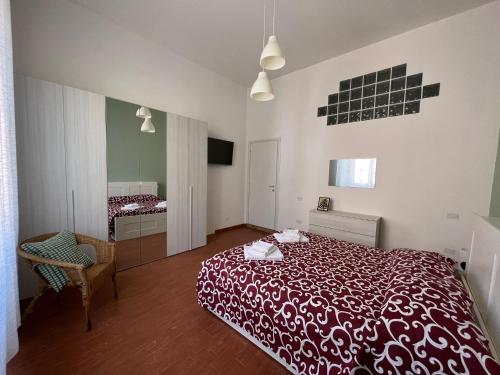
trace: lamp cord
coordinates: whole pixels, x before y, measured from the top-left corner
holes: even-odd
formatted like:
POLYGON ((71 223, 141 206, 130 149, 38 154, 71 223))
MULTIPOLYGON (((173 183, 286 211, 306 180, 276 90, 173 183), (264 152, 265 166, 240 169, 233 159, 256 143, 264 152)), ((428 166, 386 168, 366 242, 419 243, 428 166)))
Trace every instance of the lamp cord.
POLYGON ((262 48, 266 47, 265 46, 265 42, 266 26, 266 0, 264 0, 264 18, 263 33, 262 48))
POLYGON ((275 21, 276 5, 276 0, 274 0, 273 11, 273 35, 275 35, 275 21))

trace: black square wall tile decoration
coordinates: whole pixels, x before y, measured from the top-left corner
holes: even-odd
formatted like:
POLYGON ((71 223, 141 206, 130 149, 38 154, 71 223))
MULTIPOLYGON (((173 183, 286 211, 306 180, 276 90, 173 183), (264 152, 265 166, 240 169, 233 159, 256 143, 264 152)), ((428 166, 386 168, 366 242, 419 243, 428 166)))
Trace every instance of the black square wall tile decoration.
POLYGON ((375 72, 368 74, 364 75, 363 84, 364 85, 368 85, 372 84, 376 82, 376 72, 375 72))
POLYGON ((424 99, 439 96, 440 92, 440 83, 423 85, 423 73, 412 74, 408 75, 406 63, 388 68, 343 80, 339 82, 339 91, 328 95, 328 104, 317 108, 317 117, 326 117, 326 125, 346 124, 352 122, 365 121, 390 117, 420 113, 420 101, 424 99))
POLYGON ((405 96, 405 92, 403 91, 399 91, 395 92, 391 92, 390 99, 390 104, 392 104, 403 103, 404 101, 405 96))
POLYGON ((361 109, 361 100, 358 99, 350 102, 350 111, 356 111, 361 109))
POLYGON ((414 88, 408 89, 406 90, 406 94, 405 101, 410 101, 419 100, 421 97, 421 92, 422 88, 420 87, 416 87, 414 88))
POLYGON ((327 125, 333 125, 337 124, 337 117, 336 115, 332 115, 327 117, 327 125))
POLYGON ((405 88, 406 82, 406 77, 402 77, 402 78, 393 79, 391 82, 391 91, 403 90, 405 88))
POLYGON ((390 82, 388 81, 380 83, 377 84, 376 95, 377 93, 377 95, 385 93, 388 93, 390 89, 390 82))
POLYGON ((372 97, 364 98, 362 101, 362 107, 363 109, 368 108, 373 108, 375 100, 373 96, 372 97))
POLYGON ((334 104, 338 103, 339 98, 339 94, 337 93, 333 94, 330 94, 328 97, 328 102, 329 106, 330 104, 334 104))
POLYGON ((422 78, 423 74, 421 73, 417 74, 415 74, 407 77, 407 88, 410 88, 423 85, 422 84, 422 78))
POLYGON ((405 103, 404 114, 406 115, 410 114, 414 114, 419 113, 420 109, 420 101, 415 101, 411 102, 405 103))
POLYGON ((373 109, 363 110, 362 113, 361 117, 362 121, 370 120, 374 118, 374 109, 372 108, 373 109))
POLYGON ((348 80, 341 81, 339 87, 341 92, 342 91, 349 90, 350 88, 350 84, 351 80, 350 79, 346 79, 348 80))
POLYGON ((439 83, 435 83, 437 84, 425 85, 423 88, 422 98, 426 98, 438 96, 440 91, 440 85, 439 83))
POLYGON ((403 115, 404 111, 404 109, 403 104, 396 104, 398 105, 393 105, 389 106, 389 116, 393 117, 394 116, 398 116, 403 115))
POLYGON ((385 95, 379 95, 375 97, 375 106, 377 107, 387 105, 389 102, 389 95, 387 94, 383 94, 385 95))
POLYGON ((337 116, 337 123, 340 124, 348 123, 349 119, 349 114, 347 113, 342 113, 337 116))
POLYGON ((375 118, 378 119, 387 117, 388 113, 388 106, 384 107, 375 108, 375 118))
POLYGON ((407 64, 403 64, 393 67, 392 68, 392 79, 400 77, 404 77, 406 76, 406 72, 407 64))
POLYGON ((357 76, 359 77, 352 78, 351 83, 351 89, 361 87, 363 84, 363 76, 357 76))
POLYGON ((348 112, 349 110, 349 102, 342 102, 344 103, 340 103, 338 107, 338 112, 341 113, 348 112))
POLYGON ((390 79, 391 77, 391 69, 389 68, 387 69, 381 70, 377 72, 377 82, 385 81, 390 79))
POLYGON ((348 101, 350 98, 350 91, 343 91, 345 92, 341 92, 339 96, 339 101, 341 102, 348 101))
POLYGON ((362 94, 362 89, 360 88, 355 89, 351 90, 351 100, 356 99, 357 99, 361 98, 362 94))
POLYGON ((338 107, 336 106, 338 105, 332 105, 328 106, 328 115, 338 114, 337 113, 338 107))
POLYGON ((356 122, 360 121, 361 117, 361 115, 360 111, 356 111, 354 112, 350 112, 349 121, 350 122, 356 122))
POLYGON ((366 86, 363 87, 363 97, 366 97, 375 95, 375 93, 376 85, 374 84, 366 86))
POLYGON ((326 116, 327 112, 327 107, 325 106, 323 107, 319 107, 317 111, 317 117, 319 117, 326 116))

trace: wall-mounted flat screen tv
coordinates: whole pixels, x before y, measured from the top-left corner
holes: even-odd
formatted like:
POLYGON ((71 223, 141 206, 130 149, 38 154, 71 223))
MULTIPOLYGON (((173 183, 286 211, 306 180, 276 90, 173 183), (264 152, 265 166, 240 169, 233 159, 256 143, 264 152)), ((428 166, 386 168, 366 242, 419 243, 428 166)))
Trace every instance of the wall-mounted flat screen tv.
POLYGON ((208 163, 211 164, 232 165, 233 147, 234 143, 229 141, 218 139, 208 137, 208 163))

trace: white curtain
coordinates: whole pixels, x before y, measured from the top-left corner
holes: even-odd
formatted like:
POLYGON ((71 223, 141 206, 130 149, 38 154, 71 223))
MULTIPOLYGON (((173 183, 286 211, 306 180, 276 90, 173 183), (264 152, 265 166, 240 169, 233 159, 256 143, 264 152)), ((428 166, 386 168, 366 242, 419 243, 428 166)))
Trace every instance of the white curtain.
POLYGON ((19 313, 16 248, 18 239, 18 213, 15 125, 14 103, 11 26, 10 4, 9 0, 0 0, 0 374, 4 374, 6 370, 6 363, 18 352, 18 343, 17 330, 20 321, 19 313))

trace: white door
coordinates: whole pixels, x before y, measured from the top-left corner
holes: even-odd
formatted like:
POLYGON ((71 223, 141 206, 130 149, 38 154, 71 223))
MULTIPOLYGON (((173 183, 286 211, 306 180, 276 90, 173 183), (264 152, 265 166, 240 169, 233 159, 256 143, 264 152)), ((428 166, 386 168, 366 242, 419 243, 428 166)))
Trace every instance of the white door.
POLYGON ((276 223, 276 208, 277 186, 278 154, 278 140, 265 140, 265 141, 250 142, 249 153, 249 187, 248 210, 248 220, 249 224, 270 229, 275 229, 276 223))

